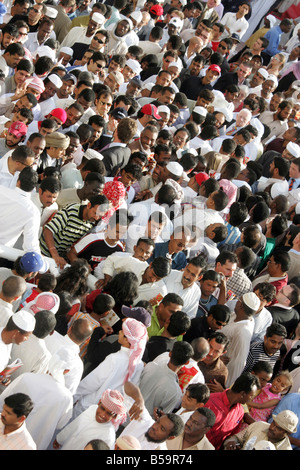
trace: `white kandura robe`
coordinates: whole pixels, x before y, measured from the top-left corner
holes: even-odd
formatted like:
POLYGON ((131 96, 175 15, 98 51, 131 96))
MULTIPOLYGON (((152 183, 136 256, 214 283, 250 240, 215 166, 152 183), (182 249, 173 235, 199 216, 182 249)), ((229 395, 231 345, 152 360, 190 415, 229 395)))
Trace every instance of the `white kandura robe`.
MULTIPOLYGON (((108 389, 117 390, 122 393, 124 381, 128 371, 130 350, 122 346, 119 352, 111 354, 81 381, 74 396, 74 412, 73 417, 76 417, 90 406, 98 403, 104 391, 108 389)), ((137 384, 144 366, 143 362, 141 360, 137 365, 132 377, 129 379, 132 383, 137 384)))
MULTIPOLYGON (((228 376, 226 384, 226 387, 230 387, 239 376, 240 376, 244 369, 249 351, 251 341, 254 329, 254 321, 253 318, 251 318, 237 322, 231 321, 221 330, 228 338, 230 342, 226 354, 230 359, 227 365, 228 372, 228 376)), ((232 320, 236 317, 234 312, 232 315, 232 320)))
POLYGON ((26 419, 26 426, 37 446, 37 450, 46 450, 51 442, 55 432, 62 429, 68 423, 72 416, 73 400, 72 395, 68 389, 59 383, 50 375, 46 374, 24 373, 13 381, 2 393, 0 397, 0 408, 2 409, 5 397, 18 392, 28 394, 34 403, 34 408, 26 419))
POLYGON ((87 443, 94 439, 102 439, 113 451, 116 437, 114 426, 111 421, 106 423, 98 423, 95 418, 95 416, 98 405, 96 404, 90 406, 87 410, 80 414, 77 418, 73 420, 63 429, 57 434, 56 439, 61 446, 61 450, 83 450, 87 443))
POLYGON ((43 374, 47 373, 48 369, 48 365, 52 355, 47 348, 44 339, 41 339, 32 334, 31 334, 26 341, 18 345, 16 344, 13 345, 11 353, 11 360, 13 361, 20 357, 23 364, 21 367, 12 374, 12 379, 15 380, 19 376, 26 372, 39 373, 43 374))

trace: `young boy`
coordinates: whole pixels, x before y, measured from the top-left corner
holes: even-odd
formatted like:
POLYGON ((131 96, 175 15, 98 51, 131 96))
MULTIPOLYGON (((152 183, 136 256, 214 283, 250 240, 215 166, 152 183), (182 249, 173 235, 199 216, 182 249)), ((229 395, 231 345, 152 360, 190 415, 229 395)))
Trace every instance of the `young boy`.
POLYGON ((196 384, 191 384, 187 386, 186 390, 182 398, 181 407, 176 413, 183 419, 184 423, 188 420, 191 414, 198 408, 204 407, 209 398, 210 394, 209 388, 204 384, 198 383, 194 383, 196 384))

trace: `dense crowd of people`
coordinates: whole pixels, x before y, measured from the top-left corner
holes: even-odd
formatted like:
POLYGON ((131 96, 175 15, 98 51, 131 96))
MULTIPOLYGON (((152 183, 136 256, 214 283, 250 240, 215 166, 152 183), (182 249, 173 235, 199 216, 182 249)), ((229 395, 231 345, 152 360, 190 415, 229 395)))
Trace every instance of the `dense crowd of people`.
POLYGON ((235 450, 300 450, 300 316, 300 6, 289 0, 194 0, 3 0, 0 4, 0 404, 0 450, 146 450, 150 451, 235 450))

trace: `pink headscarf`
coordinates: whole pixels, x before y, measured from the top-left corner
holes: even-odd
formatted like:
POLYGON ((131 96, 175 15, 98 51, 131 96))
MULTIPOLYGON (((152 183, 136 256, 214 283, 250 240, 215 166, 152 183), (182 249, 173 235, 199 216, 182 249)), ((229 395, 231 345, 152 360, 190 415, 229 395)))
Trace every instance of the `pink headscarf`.
POLYGON ((129 361, 128 372, 125 378, 125 382, 131 379, 134 373, 136 367, 141 360, 144 353, 145 348, 148 338, 147 329, 144 324, 132 318, 127 318, 122 325, 122 329, 127 339, 130 344, 130 354, 129 361))
POLYGON ((126 421, 127 415, 127 410, 124 404, 124 397, 119 391, 115 390, 107 389, 102 395, 100 400, 103 405, 112 412, 117 415, 112 419, 112 422, 116 430, 117 430, 120 425, 126 421))
POLYGON ((42 310, 46 310, 50 311, 55 314, 56 314, 59 308, 60 304, 60 299, 58 295, 50 292, 41 292, 32 302, 28 303, 28 304, 25 308, 31 311, 34 315, 38 312, 42 310))
POLYGON ((109 202, 111 202, 112 206, 106 213, 102 218, 102 222, 103 220, 106 224, 110 218, 117 209, 121 206, 125 199, 126 193, 126 189, 123 183, 119 181, 108 181, 105 185, 103 190, 103 194, 108 198, 109 202))

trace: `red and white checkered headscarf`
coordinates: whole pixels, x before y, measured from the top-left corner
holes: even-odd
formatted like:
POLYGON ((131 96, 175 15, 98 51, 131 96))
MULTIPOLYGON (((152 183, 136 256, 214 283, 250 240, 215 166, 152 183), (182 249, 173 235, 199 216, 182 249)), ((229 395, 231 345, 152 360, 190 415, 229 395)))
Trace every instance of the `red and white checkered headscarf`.
POLYGON ((106 408, 116 415, 112 420, 113 425, 116 429, 126 420, 127 414, 127 410, 124 404, 124 397, 119 391, 115 390, 107 389, 102 395, 100 400, 103 405, 106 408))
POLYGON ((128 318, 122 323, 122 328, 123 332, 127 339, 130 344, 130 354, 129 361, 128 372, 125 378, 125 382, 131 379, 134 373, 136 366, 140 362, 143 355, 148 338, 147 329, 144 324, 132 318, 128 318))
POLYGON ((119 181, 108 181, 105 185, 103 190, 103 194, 108 198, 109 202, 111 202, 112 206, 102 218, 103 222, 107 223, 109 219, 113 214, 123 203, 125 199, 126 193, 126 189, 123 183, 119 181))
POLYGON ((53 293, 47 292, 43 292, 38 295, 35 299, 26 306, 26 310, 30 310, 34 315, 38 312, 42 310, 48 310, 55 314, 56 314, 59 308, 60 304, 60 299, 58 295, 53 293))

